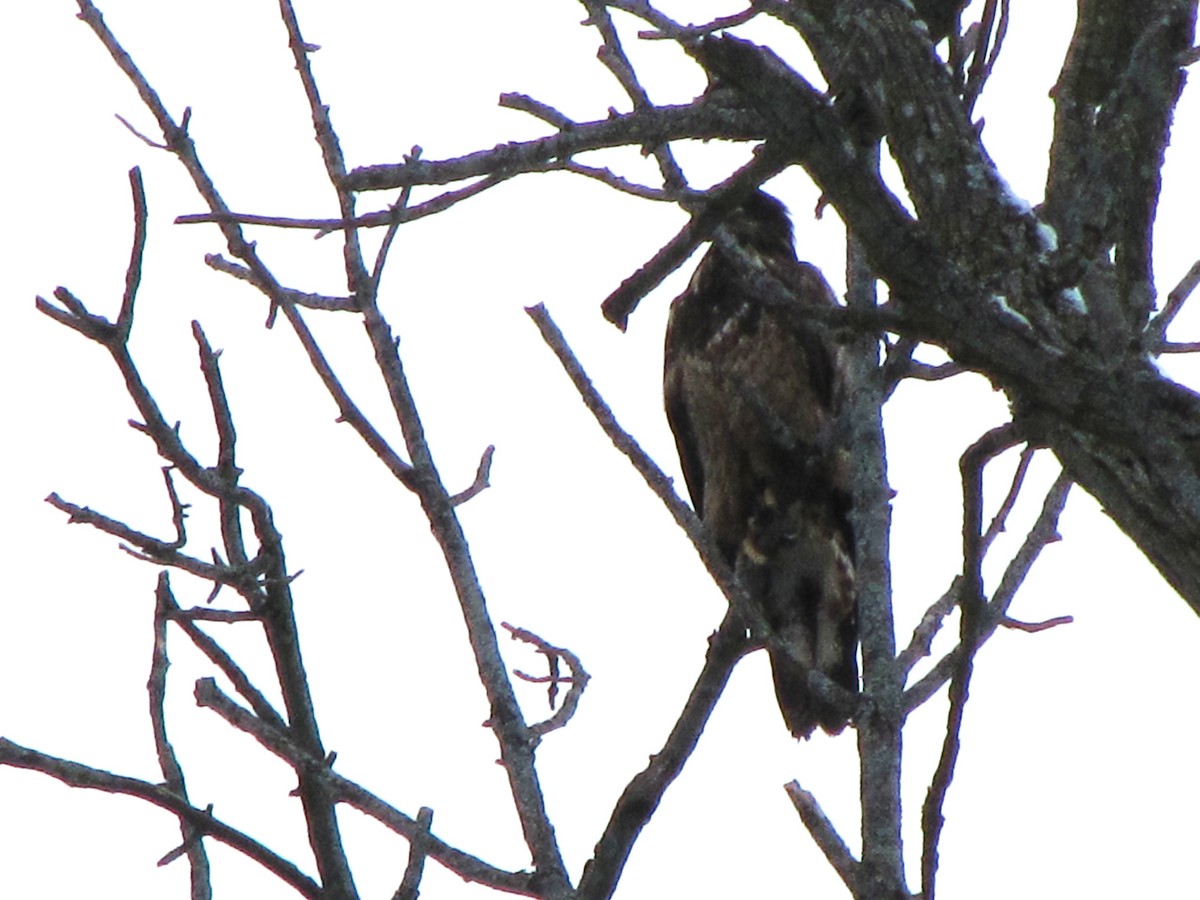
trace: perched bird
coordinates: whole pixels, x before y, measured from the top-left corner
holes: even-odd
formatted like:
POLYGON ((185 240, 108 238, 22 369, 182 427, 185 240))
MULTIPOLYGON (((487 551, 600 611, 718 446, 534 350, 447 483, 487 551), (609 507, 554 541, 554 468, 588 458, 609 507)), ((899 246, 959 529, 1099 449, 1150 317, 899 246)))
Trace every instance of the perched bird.
POLYGON ((835 422, 847 388, 841 350, 805 318, 804 310, 837 305, 832 291, 816 268, 796 260, 791 223, 782 202, 758 190, 722 224, 737 245, 792 291, 794 309, 767 303, 750 285, 746 265, 714 242, 700 263, 686 291, 672 303, 665 344, 664 389, 666 410, 693 505, 771 630, 767 644, 778 702, 787 726, 796 738, 809 737, 817 725, 834 734, 846 725, 846 713, 809 690, 807 671, 815 668, 846 689, 857 690, 857 638, 853 532, 850 524, 846 450, 836 445, 835 422))
POLYGON ((967 0, 914 0, 914 6, 918 16, 925 22, 930 34, 931 41, 935 44, 952 32, 955 28, 962 11, 967 4, 967 0))

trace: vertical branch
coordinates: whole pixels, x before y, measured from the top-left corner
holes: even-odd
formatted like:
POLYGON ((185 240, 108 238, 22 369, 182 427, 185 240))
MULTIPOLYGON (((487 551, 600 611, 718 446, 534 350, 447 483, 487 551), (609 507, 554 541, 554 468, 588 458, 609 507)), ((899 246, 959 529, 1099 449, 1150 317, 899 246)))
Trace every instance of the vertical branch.
POLYGON ((339 140, 329 115, 329 107, 323 103, 307 55, 317 49, 303 39, 292 3, 288 0, 279 0, 280 11, 289 36, 289 44, 309 105, 316 139, 321 151, 328 175, 337 195, 342 219, 347 224, 344 229, 344 257, 349 291, 361 300, 362 295, 370 290, 371 281, 364 264, 357 229, 352 223, 355 217, 355 199, 353 194, 342 186, 346 173, 345 163, 339 140))
MULTIPOLYGON (((589 18, 585 23, 597 28, 604 42, 597 55, 618 81, 632 102, 635 110, 653 108, 653 104, 641 83, 624 49, 605 2, 598 0, 580 0, 588 12, 589 18)), ((655 145, 651 150, 659 166, 666 188, 671 191, 681 192, 687 188, 686 177, 674 157, 667 143, 655 145)))
MULTIPOLYGON (((454 505, 433 461, 390 326, 379 309, 374 286, 382 272, 367 273, 354 225, 346 224, 345 260, 348 282, 362 309, 366 330, 413 465, 411 477, 403 480, 417 495, 444 556, 462 609, 477 667, 491 707, 490 724, 500 743, 501 759, 508 774, 523 833, 539 875, 547 880, 548 897, 567 894, 570 882, 548 816, 534 762, 534 740, 524 720, 499 650, 498 640, 454 505)), ((354 195, 343 187, 346 171, 342 150, 308 63, 308 54, 313 48, 302 38, 291 0, 280 0, 280 8, 289 36, 289 43, 302 81, 330 181, 337 191, 343 221, 350 222, 354 219, 354 195)))
POLYGON ((428 807, 421 807, 418 812, 416 823, 418 832, 410 841, 409 859, 401 882, 391 900, 417 900, 421 881, 423 876, 429 834, 433 818, 433 810, 428 807))
POLYGON ((135 227, 130 261, 126 271, 126 278, 121 307, 116 324, 119 334, 127 338, 131 327, 136 296, 141 280, 142 263, 147 236, 147 204, 140 169, 135 167, 128 171, 133 199, 135 227))
MULTIPOLYGON (((879 363, 879 341, 875 334, 863 334, 849 346, 853 389, 846 413, 852 457, 853 519, 856 541, 856 579, 865 700, 857 725, 860 772, 862 863, 858 873, 857 898, 892 897, 906 895, 901 832, 900 787, 903 712, 901 707, 903 676, 896 658, 890 575, 890 505, 882 415, 886 392, 879 363)), ((875 279, 857 239, 847 234, 848 306, 864 311, 877 304, 875 279)))
POLYGON ((536 739, 524 719, 500 651, 497 634, 453 500, 438 471, 426 439, 423 425, 390 329, 372 297, 364 303, 364 322, 412 462, 414 476, 412 485, 444 557, 458 599, 481 682, 489 700, 489 724, 497 738, 524 837, 538 874, 545 879, 547 897, 561 897, 570 894, 570 881, 549 817, 534 760, 536 739))
POLYGON ((960 460, 963 488, 963 571, 958 594, 960 606, 960 653, 948 689, 950 706, 942 751, 922 809, 923 842, 921 863, 923 900, 933 900, 935 895, 938 848, 944 817, 942 812, 946 795, 953 778, 959 751, 962 721, 972 675, 974 654, 983 640, 985 605, 981 571, 986 539, 983 528, 983 470, 989 460, 1018 442, 1017 432, 1011 422, 989 431, 967 449, 960 460))
MULTIPOLYGON (((192 320, 192 331, 199 350, 201 370, 206 382, 218 437, 218 456, 216 474, 231 490, 236 487, 241 471, 236 464, 236 433, 218 364, 219 352, 213 351, 198 321, 192 320)), ((227 561, 234 566, 244 566, 248 559, 244 543, 239 505, 228 495, 218 497, 220 525, 227 561)))
MULTIPOLYGON (((170 590, 168 574, 161 571, 157 582, 154 622, 154 641, 151 670, 147 685, 150 713, 157 756, 163 777, 164 786, 186 804, 190 804, 183 772, 166 732, 164 705, 169 662, 166 650, 166 635, 169 613, 177 607, 170 590)), ((193 822, 181 816, 179 820, 182 839, 180 850, 163 858, 160 866, 175 858, 177 852, 186 853, 190 865, 191 883, 191 900, 212 900, 209 860, 201 838, 203 833, 193 822)))
MULTIPOLYGON (((299 744, 315 759, 325 758, 305 665, 302 657, 282 539, 274 524, 269 507, 262 502, 249 510, 265 565, 265 601, 258 605, 285 704, 290 731, 299 744)), ((219 502, 222 533, 227 552, 234 566, 243 565, 247 559, 241 529, 241 505, 236 482, 239 474, 235 463, 236 435, 217 359, 198 323, 193 323, 193 333, 199 347, 201 368, 204 375, 219 438, 218 465, 212 475, 217 483, 213 491, 219 502)), ((320 773, 297 768, 298 792, 302 800, 311 848, 324 886, 336 900, 352 900, 358 896, 342 842, 331 793, 320 773)))

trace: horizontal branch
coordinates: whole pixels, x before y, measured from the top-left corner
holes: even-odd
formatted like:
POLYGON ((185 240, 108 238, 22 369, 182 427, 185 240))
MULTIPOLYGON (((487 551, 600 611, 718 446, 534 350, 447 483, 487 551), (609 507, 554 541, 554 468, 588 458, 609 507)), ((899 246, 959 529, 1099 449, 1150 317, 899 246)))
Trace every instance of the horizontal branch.
POLYGON ((652 146, 673 140, 690 139, 756 140, 765 136, 765 127, 754 113, 696 102, 692 104, 651 108, 592 122, 580 123, 551 136, 525 142, 512 142, 451 159, 435 160, 416 159, 405 163, 376 165, 357 168, 347 175, 345 185, 350 189, 360 191, 395 189, 410 185, 445 184, 486 175, 507 177, 540 169, 547 163, 567 160, 577 153, 623 146, 652 146))

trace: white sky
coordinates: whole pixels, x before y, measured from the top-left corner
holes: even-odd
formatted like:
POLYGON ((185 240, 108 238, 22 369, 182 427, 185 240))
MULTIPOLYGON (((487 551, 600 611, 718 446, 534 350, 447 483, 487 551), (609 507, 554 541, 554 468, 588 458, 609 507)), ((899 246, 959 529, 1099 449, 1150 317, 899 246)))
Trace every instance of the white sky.
MULTIPOLYGON (((65 284, 95 312, 116 313, 132 234, 127 169, 142 166, 150 209, 150 241, 132 348, 163 407, 198 453, 212 459, 214 441, 188 323, 197 317, 218 348, 239 432, 244 481, 272 502, 294 571, 303 645, 326 746, 338 752, 338 768, 410 813, 432 805, 438 835, 502 867, 528 864, 516 825, 456 606, 417 505, 341 424, 285 324, 266 332, 261 297, 203 265, 203 253, 225 251, 215 226, 172 226, 175 215, 204 210, 179 164, 128 134, 113 112, 154 133, 137 97, 67 0, 13 5, 2 14, 9 47, 0 64, 10 107, 2 184, 5 326, 0 332, 6 455, 1 488, 5 589, 0 607, 0 736, 116 772, 157 780, 145 693, 156 570, 41 502, 50 490, 161 535, 170 527, 157 456, 124 422, 135 412, 103 352, 33 311, 33 297, 65 284)), ((577 876, 621 788, 660 745, 693 680, 723 604, 686 541, 585 411, 521 308, 545 301, 625 426, 671 474, 679 473, 660 400, 661 342, 667 304, 685 282, 689 265, 642 305, 625 336, 601 319, 597 303, 679 228, 683 215, 566 175, 522 177, 451 212, 401 229, 384 294, 443 475, 465 487, 486 444, 497 445, 492 488, 461 509, 493 613, 577 651, 594 677, 575 721, 542 743, 539 768, 568 862, 577 876)), ((1194 880, 1198 647, 1197 619, 1083 492, 1077 492, 1012 614, 1032 621, 1070 613, 1075 624, 1036 635, 1002 632, 980 653, 942 845, 941 896, 1179 896, 1194 880)), ((322 89, 351 165, 395 161, 415 143, 434 159, 547 133, 544 125, 495 105, 501 91, 524 91, 583 120, 629 105, 594 55, 597 38, 569 0, 440 3, 297 2, 322 89)), ((815 793, 852 847, 857 845, 857 764, 852 733, 796 745, 781 726, 761 653, 738 668, 692 760, 635 849, 618 896, 840 897, 844 891, 794 814, 780 786, 795 777, 815 793)), ((105 17, 177 117, 189 105, 199 153, 234 210, 279 215, 336 215, 274 3, 105 1, 105 17)), ((38 774, 0 768, 0 894, 28 899, 99 893, 118 883, 125 898, 186 896, 186 863, 153 866, 178 840, 174 820, 131 799, 71 791, 38 774)), ((899 640, 959 568, 957 454, 1005 413, 1004 400, 977 377, 902 387, 888 410, 899 640)), ((311 871, 291 774, 190 699, 193 681, 210 670, 175 632, 168 726, 188 772, 191 797, 311 871)), ((1015 6, 1009 42, 980 112, 987 146, 1018 195, 1040 200, 1052 112, 1048 96, 1074 21, 1065 3, 1015 6)), ((1157 234, 1157 280, 1164 295, 1192 263, 1200 110, 1186 93, 1169 155, 1157 234)), ((287 286, 332 293, 345 290, 337 242, 252 228, 264 258, 287 286)), ((403 869, 407 845, 350 811, 341 817, 363 897, 390 897, 403 869)), ((841 286, 843 240, 835 215, 813 220, 816 189, 797 171, 771 185, 792 207, 800 250, 841 286)), ((345 317, 308 315, 360 404, 382 417, 386 406, 358 324, 345 317)), ((940 694, 906 731, 905 840, 916 863, 920 801, 937 756, 945 708, 940 694)), ((655 101, 684 102, 704 81, 675 47, 632 45, 655 101)), ((217 896, 292 896, 230 851, 210 843, 217 896)), ((678 153, 696 183, 721 179, 746 153, 706 144, 678 153)), ((1012 553, 1057 468, 1041 458, 998 553, 1012 553)), ((266 686, 266 659, 249 626, 210 628, 266 686)), ((423 897, 483 896, 431 863, 423 897)), ((216 542, 212 511, 189 491, 196 548, 216 542)), ((630 175, 652 180, 652 166, 632 152, 604 158, 630 175)), ((176 574, 172 582, 183 604, 202 602, 208 588, 176 574)), ((1016 458, 1012 453, 988 477, 992 512, 1016 458)), ((737 7, 679 2, 696 21, 737 7)), ((1200 322, 1185 310, 1172 336, 1195 340, 1200 322)), ((533 669, 540 660, 505 641, 511 663, 533 669)), ((530 719, 543 715, 541 689, 522 692, 530 719)), ((1172 361, 1174 376, 1200 386, 1194 366, 1172 361)), ((379 209, 394 198, 374 194, 360 208, 379 209)), ((776 47, 799 60, 796 40, 776 47)))

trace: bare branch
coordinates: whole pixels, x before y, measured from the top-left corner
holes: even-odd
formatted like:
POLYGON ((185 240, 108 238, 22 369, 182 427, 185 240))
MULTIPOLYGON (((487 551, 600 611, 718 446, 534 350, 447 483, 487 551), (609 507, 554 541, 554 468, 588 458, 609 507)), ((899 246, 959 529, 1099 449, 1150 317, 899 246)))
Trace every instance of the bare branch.
POLYGON ((416 823, 421 833, 415 836, 410 842, 409 859, 401 882, 391 900, 417 900, 419 893, 419 886, 423 876, 425 859, 427 855, 426 845, 433 818, 433 810, 428 807, 421 807, 418 812, 416 823))
POLYGON ((590 166, 569 160, 561 165, 562 170, 590 178, 617 190, 640 198, 661 202, 672 202, 680 196, 690 197, 694 194, 689 191, 676 192, 651 187, 634 182, 616 174, 607 168, 590 166))
POLYGON ((513 639, 534 645, 547 659, 551 674, 548 678, 532 677, 519 672, 515 673, 526 681, 547 683, 549 705, 551 709, 555 708, 558 686, 564 683, 570 685, 562 706, 550 719, 529 726, 531 731, 540 737, 551 731, 564 727, 574 715, 590 677, 576 654, 564 648, 551 645, 539 636, 527 630, 502 622, 502 627, 509 631, 513 639), (558 662, 561 658, 567 665, 571 675, 564 677, 559 675, 558 662))
POLYGON ((756 153, 751 161, 709 192, 710 201, 699 207, 686 225, 645 264, 625 280, 603 302, 601 308, 605 318, 624 331, 630 316, 640 301, 685 261, 700 244, 709 238, 722 220, 762 183, 783 169, 785 164, 771 152, 756 153))
POLYGON ((1003 627, 1028 633, 1035 633, 1074 622, 1073 616, 1063 615, 1039 622, 1031 623, 1020 621, 1007 616, 1003 617, 998 624, 1003 627))
POLYGON ((1200 342, 1163 342, 1155 347, 1155 352, 1161 354, 1180 354, 1200 352, 1200 342))
POLYGON ((396 189, 408 184, 445 184, 486 175, 508 178, 524 172, 541 171, 548 162, 565 160, 586 151, 625 146, 657 145, 682 138, 756 141, 764 136, 763 124, 754 113, 699 103, 654 107, 597 121, 580 123, 555 135, 526 142, 512 142, 456 158, 438 161, 421 160, 410 163, 376 165, 357 168, 347 175, 345 184, 349 189, 359 191, 396 189))
MULTIPOLYGON (((168 662, 166 648, 168 613, 177 606, 172 596, 167 573, 161 572, 158 579, 154 620, 154 637, 151 670, 147 684, 151 720, 156 750, 165 786, 184 802, 190 804, 183 770, 167 735, 164 708, 168 662)), ((182 841, 179 851, 187 854, 191 873, 191 900, 210 900, 212 893, 209 860, 200 837, 203 832, 185 818, 179 818, 182 841)), ((158 862, 162 866, 176 856, 169 854, 158 862)))
POLYGON ((241 524, 241 508, 232 498, 242 472, 236 463, 236 432, 218 362, 219 352, 213 351, 198 321, 192 320, 192 333, 198 347, 201 370, 205 380, 218 438, 218 458, 215 473, 225 486, 225 491, 217 497, 223 542, 227 557, 234 566, 245 565, 249 557, 245 545, 241 524))
POLYGON ((199 706, 212 709, 232 726, 254 737, 262 746, 294 768, 322 781, 335 801, 345 803, 382 823, 410 841, 423 839, 427 855, 464 879, 486 885, 502 891, 538 897, 533 887, 534 876, 529 873, 513 873, 491 866, 477 858, 447 844, 421 827, 417 821, 403 814, 354 782, 333 772, 328 758, 318 758, 308 754, 284 733, 240 707, 221 692, 212 679, 200 679, 196 684, 195 696, 199 706))
POLYGON ((130 261, 127 267, 124 292, 116 326, 123 339, 127 337, 132 324, 135 298, 141 279, 142 266, 147 234, 147 211, 145 194, 139 167, 134 167, 129 173, 134 209, 134 235, 130 261))
POLYGON ((70 524, 87 524, 138 547, 151 559, 184 569, 203 578, 221 579, 227 583, 232 583, 229 571, 221 572, 219 568, 176 552, 183 543, 179 538, 173 541, 164 541, 138 531, 116 519, 97 512, 85 506, 81 506, 65 501, 56 493, 52 493, 45 498, 45 502, 68 514, 70 524))
MULTIPOLYGON (((940 838, 944 822, 943 810, 945 798, 954 775, 960 744, 961 727, 972 675, 974 656, 984 639, 986 603, 984 599, 981 569, 989 537, 983 533, 983 471, 990 461, 1020 440, 1019 432, 1010 422, 986 433, 967 449, 960 461, 963 490, 963 518, 962 522, 963 566, 958 595, 960 614, 960 654, 950 682, 948 719, 940 757, 923 805, 921 818, 923 835, 921 864, 923 900, 934 900, 940 838)), ((1024 468, 1019 465, 1013 484, 989 531, 994 536, 1002 526, 1024 477, 1024 468)))
POLYGON ((249 836, 217 819, 209 812, 192 806, 169 787, 115 774, 30 749, 0 737, 0 765, 42 772, 72 787, 91 789, 137 797, 170 812, 199 832, 229 846, 260 865, 309 900, 324 900, 327 896, 320 886, 292 864, 249 836))
POLYGON ((853 897, 858 895, 858 876, 860 865, 825 814, 813 794, 803 789, 797 781, 793 780, 784 787, 803 823, 816 843, 840 877, 853 897))
POLYGON ((525 309, 536 325, 548 347, 553 351, 584 402, 613 444, 628 458, 653 492, 665 505, 675 521, 686 533, 713 579, 731 602, 740 591, 729 568, 697 515, 676 493, 672 479, 668 478, 631 435, 622 429, 610 408, 597 391, 543 304, 525 309))
POLYGON ((981 557, 986 554, 996 537, 1006 530, 1007 517, 1011 512, 1024 482, 1025 477, 1036 450, 1034 447, 1026 446, 1019 459, 1009 490, 992 520, 987 530, 980 539, 979 550, 981 557))
MULTIPOLYGON (((632 102, 635 111, 655 109, 640 81, 623 47, 618 33, 609 14, 606 0, 579 0, 589 13, 587 24, 593 25, 601 35, 603 43, 597 54, 598 59, 614 76, 632 102)), ((686 189, 688 185, 685 177, 666 142, 642 145, 656 157, 666 188, 677 191, 686 189)))
POLYGON ((717 18, 709 22, 697 25, 681 25, 655 10, 644 0, 615 0, 606 5, 637 15, 653 25, 654 30, 642 30, 638 32, 638 37, 645 40, 656 40, 671 39, 682 43, 695 40, 712 33, 744 24, 763 12, 760 4, 754 1, 745 11, 717 18))
POLYGON ((952 583, 945 593, 929 607, 914 630, 913 635, 908 646, 897 655, 897 663, 905 674, 909 673, 920 659, 929 656, 933 639, 941 628, 944 620, 958 605, 961 576, 956 576, 952 583))
POLYGON ((509 92, 500 94, 498 105, 502 107, 525 112, 547 123, 560 130, 566 130, 574 127, 579 124, 557 109, 522 93, 509 92))
POLYGON ((720 627, 711 637, 703 668, 669 736, 659 752, 651 756, 648 766, 631 780, 616 803, 605 830, 596 845, 592 859, 586 863, 577 890, 578 900, 608 900, 612 895, 637 837, 656 810, 666 790, 679 774, 693 750, 737 662, 748 648, 745 630, 732 609, 720 627))
POLYGON ((166 144, 155 141, 142 133, 136 128, 126 119, 117 113, 113 115, 125 128, 151 148, 165 150, 171 149, 166 144))
MULTIPOLYGON (((293 58, 309 107, 315 134, 330 182, 337 192, 341 216, 347 222, 355 218, 355 197, 344 185, 346 167, 338 136, 332 125, 329 108, 322 100, 309 60, 309 54, 317 48, 303 39, 291 0, 279 0, 280 13, 286 27, 293 58)), ((362 255, 357 229, 351 226, 344 228, 344 262, 351 293, 361 301, 364 292, 370 290, 370 279, 362 255)), ((339 882, 353 889, 347 868, 339 874, 339 882)), ((344 870, 344 862, 336 861, 338 867, 344 870)))
MULTIPOLYGON (((980 642, 985 641, 1004 618, 1018 590, 1044 547, 1058 540, 1057 523, 1073 482, 1065 472, 1060 474, 1047 493, 1040 514, 1022 544, 1006 568, 999 585, 988 604, 984 615, 980 642)), ((904 708, 906 714, 925 702, 949 679, 964 652, 961 644, 943 658, 923 677, 904 692, 904 708)))
MULTIPOLYGON (((900 800, 903 674, 897 663, 890 561, 890 510, 893 493, 889 487, 882 410, 887 395, 880 368, 878 332, 858 331, 845 346, 850 392, 838 417, 846 447, 853 448, 848 465, 851 499, 850 519, 855 537, 855 585, 858 633, 862 660, 862 697, 855 720, 859 762, 861 859, 855 897, 895 896, 907 893, 901 846, 901 807, 900 800)), ((852 232, 846 236, 847 312, 870 315, 879 313, 878 279, 857 235, 852 232)), ((876 148, 869 165, 879 165, 876 148)))
POLYGON ((490 486, 489 478, 495 449, 494 445, 489 445, 484 451, 481 457, 474 480, 471 485, 462 491, 451 496, 450 501, 452 505, 457 506, 463 504, 477 495, 490 486))
POLYGON ((210 607, 193 607, 172 612, 169 617, 176 621, 209 621, 227 624, 246 622, 261 622, 264 617, 261 612, 249 611, 240 611, 221 609, 214 609, 210 607))
MULTIPOLYGON (((457 204, 505 181, 509 176, 486 176, 464 187, 447 191, 419 204, 411 206, 394 205, 387 209, 361 214, 348 218, 300 218, 217 211, 176 216, 175 224, 198 224, 213 223, 221 225, 245 224, 288 229, 317 231, 315 238, 319 239, 331 233, 350 229, 384 227, 392 227, 442 212, 457 204)), ((277 292, 281 297, 294 298, 298 305, 321 309, 340 309, 357 310, 359 301, 352 298, 325 298, 321 295, 301 293, 279 288, 277 292)), ((553 160, 528 170, 534 172, 570 170, 573 165, 567 161, 553 160)), ((260 284, 252 276, 246 278, 269 295, 275 289, 267 283, 260 284)))
MULTIPOLYGON (((399 217, 409 206, 412 190, 412 186, 405 186, 401 191, 399 198, 392 206, 390 211, 397 216, 389 225, 376 256, 370 278, 370 297, 378 299, 383 270, 401 222, 399 217)), ((422 151, 422 147, 414 145, 405 161, 418 159, 422 151)))
POLYGON ((987 0, 978 29, 972 62, 967 77, 963 100, 967 114, 969 117, 994 67, 1007 31, 1009 16, 1009 0, 1000 0, 1000 13, 999 26, 994 28, 995 41, 989 54, 989 43, 992 38, 997 11, 997 0, 987 0))
MULTIPOLYGON (((356 301, 351 297, 316 294, 281 287, 278 292, 288 303, 308 308, 335 311, 357 311, 356 301)), ((245 266, 227 260, 219 254, 206 254, 205 263, 215 270, 253 284, 261 289, 261 285, 255 284, 253 272, 245 266)))

